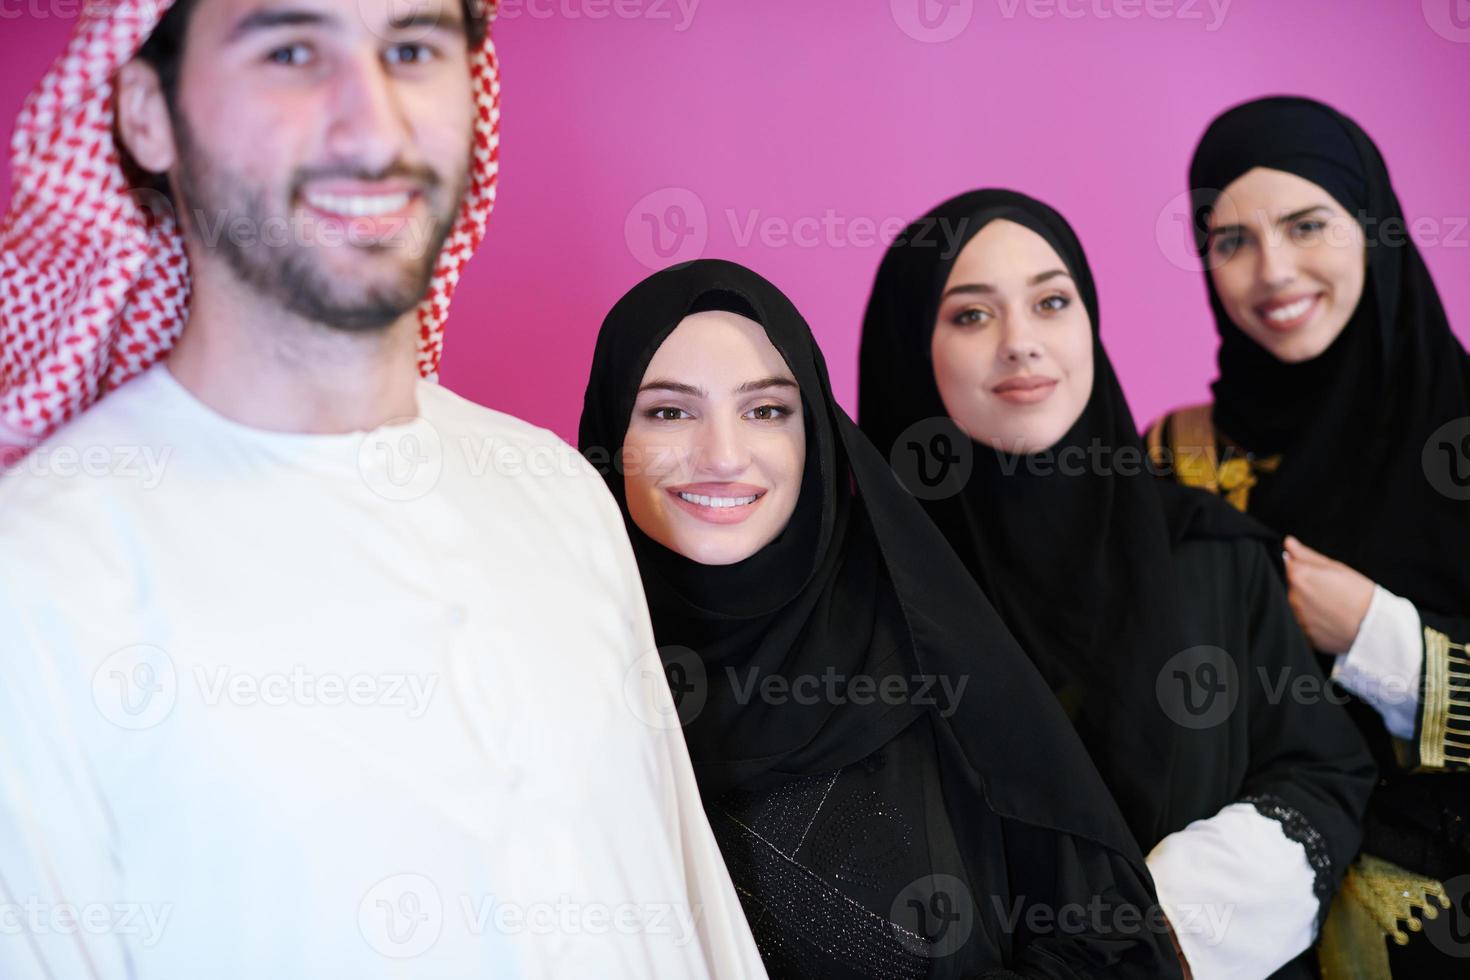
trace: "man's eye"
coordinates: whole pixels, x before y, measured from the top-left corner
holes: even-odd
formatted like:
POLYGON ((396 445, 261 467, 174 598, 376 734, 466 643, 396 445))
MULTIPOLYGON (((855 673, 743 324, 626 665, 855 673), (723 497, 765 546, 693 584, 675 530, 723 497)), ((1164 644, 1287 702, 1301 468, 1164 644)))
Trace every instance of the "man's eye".
POLYGON ((297 43, 272 50, 267 56, 267 61, 273 64, 288 65, 302 65, 312 56, 312 50, 310 46, 304 43, 297 43))
POLYGON ((433 51, 429 46, 421 44, 400 44, 388 49, 388 59, 390 63, 422 64, 432 59, 433 51))

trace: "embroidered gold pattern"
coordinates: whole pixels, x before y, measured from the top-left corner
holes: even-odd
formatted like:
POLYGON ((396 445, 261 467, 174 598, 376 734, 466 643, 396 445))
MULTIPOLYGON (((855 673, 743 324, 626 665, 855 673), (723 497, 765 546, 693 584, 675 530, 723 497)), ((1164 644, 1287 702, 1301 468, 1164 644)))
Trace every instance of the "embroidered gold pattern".
POLYGON ((1436 919, 1441 908, 1448 909, 1452 903, 1441 882, 1415 874, 1374 856, 1364 855, 1349 870, 1323 928, 1319 954, 1323 980, 1392 980, 1384 940, 1389 939, 1401 946, 1410 942, 1410 933, 1422 931, 1422 919, 1436 919))
POLYGON ((1420 769, 1429 770, 1470 769, 1470 648, 1464 643, 1455 643, 1443 632, 1424 626, 1424 679, 1419 754, 1420 769))
POLYGON ((1205 404, 1181 409, 1155 424, 1149 431, 1147 442, 1151 460, 1156 467, 1166 467, 1170 453, 1173 458, 1173 469, 1179 482, 1224 496, 1227 501, 1241 511, 1247 510, 1250 490, 1259 483, 1258 474, 1276 471, 1281 459, 1279 455, 1258 459, 1249 454, 1238 455, 1232 446, 1228 458, 1221 462, 1212 420, 1211 405, 1205 404), (1168 453, 1163 446, 1162 433, 1166 420, 1170 429, 1168 453))

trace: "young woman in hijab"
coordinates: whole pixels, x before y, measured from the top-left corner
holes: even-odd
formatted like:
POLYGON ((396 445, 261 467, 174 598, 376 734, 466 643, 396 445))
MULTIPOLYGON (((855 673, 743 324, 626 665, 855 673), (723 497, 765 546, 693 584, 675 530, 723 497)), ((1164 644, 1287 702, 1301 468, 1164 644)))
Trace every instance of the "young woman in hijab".
POLYGON ((1363 860, 1353 867, 1329 925, 1323 954, 1374 966, 1352 976, 1465 977, 1470 949, 1470 913, 1461 904, 1440 921, 1420 926, 1453 896, 1470 893, 1470 796, 1470 387, 1470 359, 1450 328, 1376 146, 1357 124, 1325 104, 1277 96, 1240 105, 1215 119, 1201 140, 1189 170, 1209 298, 1220 340, 1213 403, 1176 411, 1149 429, 1150 450, 1181 482, 1215 491, 1286 537, 1286 568, 1292 607, 1335 679, 1358 699, 1351 708, 1383 772, 1366 820, 1363 860))
POLYGON ((1269 563, 1264 530, 1210 496, 1155 481, 1116 376, 1099 339, 1097 298, 1086 258, 1070 227, 1053 209, 1018 193, 986 189, 953 198, 907 229, 884 256, 867 312, 861 346, 859 423, 928 510, 1064 705, 1142 847, 1183 955, 1199 977, 1308 976, 1310 964, 1300 959, 1359 840, 1358 823, 1373 779, 1371 762, 1348 716, 1324 698, 1324 683, 1269 563), (949 485, 931 478, 945 464, 958 468, 949 485), (1201 911, 1232 910, 1226 925, 1201 911))
POLYGON ((1140 852, 1053 697, 943 540, 833 398, 823 359, 803 318, 778 289, 738 264, 706 260, 671 267, 638 284, 608 314, 597 344, 580 427, 579 447, 605 475, 633 542, 660 650, 673 689, 705 806, 770 973, 781 977, 1178 977, 1179 965, 1153 901, 1140 852))

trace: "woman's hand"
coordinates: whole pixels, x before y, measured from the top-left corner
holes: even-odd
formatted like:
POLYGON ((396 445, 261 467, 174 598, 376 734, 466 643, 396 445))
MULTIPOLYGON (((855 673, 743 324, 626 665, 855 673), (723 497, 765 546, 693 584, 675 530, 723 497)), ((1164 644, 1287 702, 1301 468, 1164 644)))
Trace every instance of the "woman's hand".
POLYGON ((1302 628, 1314 646, 1326 654, 1344 655, 1353 645, 1374 594, 1375 583, 1357 571, 1310 548, 1295 538, 1289 536, 1284 540, 1289 601, 1302 628))

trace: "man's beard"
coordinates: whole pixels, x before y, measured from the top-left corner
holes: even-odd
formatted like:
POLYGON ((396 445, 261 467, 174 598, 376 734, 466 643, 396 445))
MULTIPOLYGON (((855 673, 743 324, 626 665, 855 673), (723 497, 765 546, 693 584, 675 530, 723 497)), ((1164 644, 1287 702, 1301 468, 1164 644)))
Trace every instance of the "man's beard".
MULTIPOLYGON (((425 202, 431 206, 427 224, 411 221, 384 242, 353 244, 353 219, 343 217, 335 228, 325 228, 335 244, 328 246, 293 240, 302 225, 297 214, 272 215, 267 208, 267 190, 244 179, 202 152, 180 113, 173 122, 180 152, 177 181, 187 219, 202 244, 224 258, 239 281, 298 316, 340 331, 366 333, 387 329, 424 300, 440 254, 468 189, 468 167, 460 169, 453 191, 438 209, 432 208, 443 181, 430 171, 390 171, 386 174, 334 171, 331 176, 370 180, 405 175, 422 182, 425 202), (313 253, 320 248, 356 249, 375 254, 402 248, 421 236, 426 246, 418 258, 401 260, 371 283, 342 289, 341 282, 320 266, 313 253), (248 242, 234 230, 245 228, 248 242)), ((290 202, 294 205, 303 181, 299 176, 292 182, 290 202)), ((328 221, 318 218, 314 224, 319 239, 328 221)), ((369 254, 362 261, 376 261, 369 254)))

